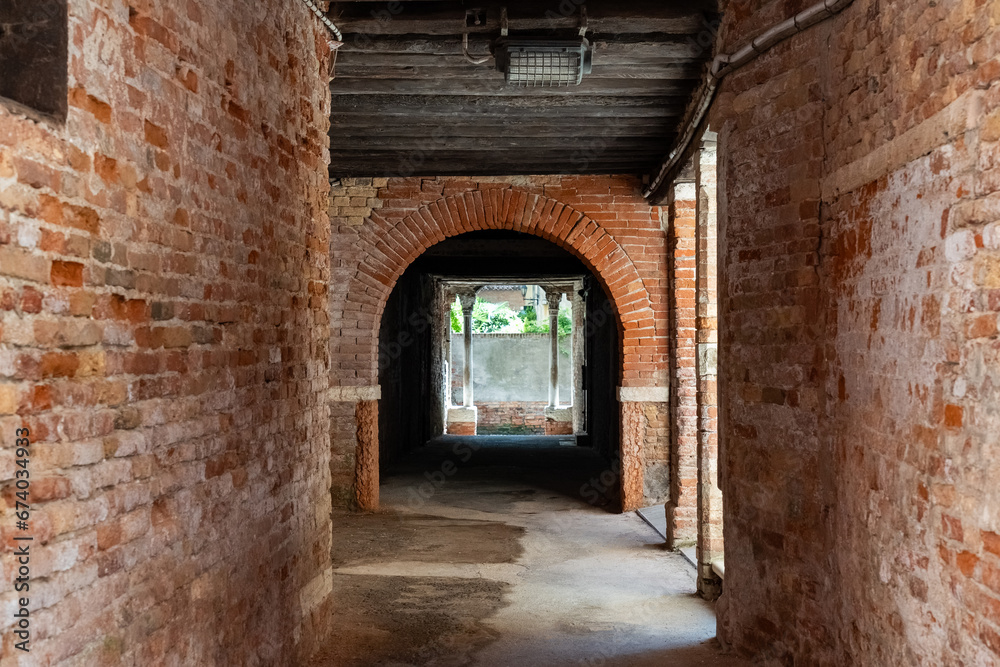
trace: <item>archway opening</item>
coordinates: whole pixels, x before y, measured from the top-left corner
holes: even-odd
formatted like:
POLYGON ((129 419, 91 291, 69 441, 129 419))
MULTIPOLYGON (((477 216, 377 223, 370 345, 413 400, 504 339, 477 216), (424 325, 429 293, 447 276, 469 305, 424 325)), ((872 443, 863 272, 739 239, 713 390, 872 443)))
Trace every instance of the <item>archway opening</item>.
POLYGON ((430 496, 436 484, 460 477, 463 470, 490 468, 492 474, 528 475, 551 489, 612 510, 620 510, 620 412, 616 389, 621 373, 621 334, 611 302, 595 276, 578 258, 553 243, 531 235, 504 230, 465 233, 432 246, 406 269, 388 297, 379 330, 379 444, 380 478, 420 465, 431 471, 428 484, 422 484, 417 497, 430 496), (505 335, 470 328, 467 333, 455 321, 464 297, 469 316, 475 307, 497 314, 505 290, 510 293, 504 307, 541 330, 505 335), (536 301, 546 298, 544 315, 556 328, 538 326, 538 311, 529 310, 529 295, 536 301), (523 427, 526 414, 534 425, 532 433, 523 427), (465 351, 470 350, 472 362, 466 375, 465 351))

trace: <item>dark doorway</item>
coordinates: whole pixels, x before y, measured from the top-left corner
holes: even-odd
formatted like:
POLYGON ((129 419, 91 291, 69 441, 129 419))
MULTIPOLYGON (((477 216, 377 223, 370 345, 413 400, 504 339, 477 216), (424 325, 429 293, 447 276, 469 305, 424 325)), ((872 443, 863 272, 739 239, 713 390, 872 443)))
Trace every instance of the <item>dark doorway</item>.
MULTIPOLYGON (((435 280, 503 279, 515 284, 530 282, 540 277, 553 280, 585 277, 582 297, 588 312, 579 334, 584 336, 585 361, 575 371, 582 374, 584 413, 582 430, 569 437, 552 437, 550 443, 534 440, 519 449, 517 439, 492 443, 504 449, 506 462, 517 463, 520 451, 527 466, 540 457, 539 447, 573 448, 589 459, 586 467, 598 473, 615 469, 619 455, 619 412, 616 391, 620 374, 620 340, 617 318, 598 280, 579 259, 551 242, 529 235, 507 231, 482 231, 458 236, 436 245, 410 265, 398 281, 386 305, 380 329, 379 374, 382 396, 379 413, 380 474, 383 478, 400 469, 411 467, 414 452, 418 458, 427 454, 426 444, 443 435, 443 392, 439 365, 435 361, 437 338, 444 329, 444 314, 435 294, 435 280)), ((584 497, 591 503, 618 508, 617 483, 597 497, 582 477, 572 484, 572 495, 584 497)), ((486 449, 492 436, 473 436, 486 449)), ((486 455, 484 464, 496 465, 495 457, 486 455)), ((558 485, 562 491, 570 491, 565 483, 558 485)), ((440 439, 431 448, 441 449, 440 439)))

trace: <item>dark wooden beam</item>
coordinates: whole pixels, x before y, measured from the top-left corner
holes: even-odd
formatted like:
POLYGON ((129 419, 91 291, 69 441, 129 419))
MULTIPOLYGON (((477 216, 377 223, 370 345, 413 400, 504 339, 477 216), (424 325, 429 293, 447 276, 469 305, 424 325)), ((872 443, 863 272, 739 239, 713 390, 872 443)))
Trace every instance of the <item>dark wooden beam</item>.
POLYGON ((508 137, 512 136, 553 137, 628 136, 660 137, 673 134, 678 117, 667 117, 651 122, 646 118, 600 119, 577 117, 564 118, 550 118, 529 122, 522 119, 509 120, 494 118, 475 123, 431 121, 424 119, 403 123, 387 123, 383 125, 373 125, 370 118, 358 118, 349 124, 340 119, 331 128, 329 135, 344 143, 359 142, 370 136, 384 137, 444 136, 453 138, 468 137, 508 137))
MULTIPOLYGON (((354 53, 347 55, 343 52, 338 56, 334 73, 338 77, 363 69, 410 67, 425 70, 452 69, 456 67, 475 70, 485 67, 490 68, 494 67, 493 60, 479 66, 469 63, 459 54, 435 55, 431 54, 385 53, 354 53)), ((701 66, 700 61, 685 57, 674 56, 614 55, 603 53, 596 53, 594 57, 594 68, 601 68, 633 66, 656 68, 666 68, 672 66, 701 66)))
MULTIPOLYGON (((368 57, 386 55, 435 56, 453 56, 462 57, 462 42, 460 36, 432 36, 414 35, 410 36, 369 36, 365 39, 352 39, 348 37, 338 53, 338 62, 356 60, 365 61, 368 57)), ((592 40, 591 45, 597 58, 672 58, 686 60, 698 60, 704 58, 705 47, 700 47, 693 36, 674 36, 664 35, 648 41, 626 41, 592 40)), ((487 53, 494 38, 473 35, 470 39, 470 51, 476 54, 487 53)))
MULTIPOLYGON (((494 77, 490 64, 480 65, 473 65, 457 60, 448 66, 444 66, 438 61, 433 65, 386 65, 370 66, 366 65, 338 66, 335 80, 340 82, 351 79, 378 80, 383 79, 418 80, 433 80, 443 78, 450 80, 460 79, 468 81, 476 81, 484 78, 484 73, 489 73, 492 79, 502 80, 502 75, 494 77)), ((586 80, 603 79, 627 80, 631 79, 682 80, 686 79, 700 80, 703 67, 697 63, 682 63, 651 65, 642 65, 630 64, 614 65, 596 63, 591 74, 584 75, 586 80)))
POLYGON ((580 97, 589 95, 608 96, 663 96, 688 94, 695 82, 687 85, 676 80, 664 79, 647 80, 639 79, 622 80, 594 79, 586 77, 580 85, 556 87, 520 87, 509 85, 503 80, 503 75, 497 71, 484 70, 482 79, 439 80, 381 79, 335 79, 331 84, 331 93, 338 96, 386 94, 424 96, 466 96, 470 95, 519 98, 580 97))
POLYGON ((582 115, 604 117, 645 116, 658 116, 663 109, 685 108, 688 100, 685 94, 673 94, 643 97, 624 97, 609 95, 595 95, 582 98, 571 96, 502 97, 465 95, 440 98, 421 96, 399 96, 388 93, 367 96, 334 94, 332 101, 331 115, 348 112, 403 116, 415 118, 419 115, 451 115, 457 118, 472 115, 513 115, 517 114, 550 116, 554 113, 567 116, 582 115))
POLYGON ((628 152, 648 150, 653 145, 653 153, 666 147, 657 145, 664 135, 654 137, 629 135, 603 136, 599 134, 547 137, 518 135, 473 137, 437 136, 381 136, 368 134, 349 138, 332 136, 338 142, 332 145, 332 149, 341 152, 347 150, 371 154, 375 150, 394 151, 437 151, 455 154, 471 151, 484 152, 508 150, 536 151, 547 150, 557 151, 566 150, 570 151, 582 149, 597 151, 628 152))
POLYGON ((598 144, 582 142, 566 142, 562 145, 554 148, 524 146, 501 148, 464 147, 460 146, 435 148, 416 147, 405 149, 386 147, 367 148, 360 146, 344 147, 335 145, 331 149, 331 155, 347 158, 376 161, 383 163, 414 162, 424 159, 452 159, 459 161, 469 158, 476 159, 522 159, 527 161, 548 162, 555 160, 568 160, 575 156, 584 156, 592 160, 612 161, 617 159, 630 160, 636 156, 646 156, 657 157, 662 155, 666 147, 656 142, 650 142, 617 150, 604 149, 598 144))
MULTIPOLYGON (((594 47, 594 71, 578 86, 555 88, 522 88, 508 85, 491 60, 477 66, 463 60, 461 35, 465 28, 465 8, 474 5, 460 0, 417 0, 391 3, 359 1, 334 3, 331 14, 345 33, 345 44, 339 49, 331 89, 331 176, 456 175, 649 173, 674 139, 677 125, 712 53, 701 37, 709 33, 718 5, 717 0, 686 0, 682 3, 657 0, 587 0, 588 36, 594 47)), ((488 55, 499 34, 501 5, 507 7, 511 33, 563 38, 575 35, 581 19, 577 3, 566 0, 477 0, 476 7, 487 7, 486 24, 470 28, 470 53, 479 56, 488 55)))
POLYGON ((447 159, 426 162, 404 168, 390 169, 369 160, 349 160, 335 158, 329 170, 330 178, 365 177, 399 177, 474 176, 554 175, 633 174, 638 175, 648 173, 658 161, 657 156, 609 160, 592 160, 585 163, 574 163, 570 160, 557 160, 533 161, 522 159, 486 159, 463 161, 447 159))
MULTIPOLYGON (((459 3, 428 3, 412 8, 394 8, 385 3, 373 3, 367 7, 358 3, 344 8, 336 7, 331 17, 347 38, 355 34, 375 36, 390 35, 426 35, 499 34, 501 27, 499 6, 489 7, 486 12, 486 21, 480 25, 467 26, 465 7, 459 3)), ((692 34, 701 29, 706 19, 705 4, 696 2, 677 3, 647 2, 640 7, 609 3, 603 6, 597 3, 588 3, 588 29, 592 34, 692 34)), ((510 33, 538 31, 573 31, 581 26, 579 11, 561 12, 558 4, 506 2, 509 26, 510 33)))

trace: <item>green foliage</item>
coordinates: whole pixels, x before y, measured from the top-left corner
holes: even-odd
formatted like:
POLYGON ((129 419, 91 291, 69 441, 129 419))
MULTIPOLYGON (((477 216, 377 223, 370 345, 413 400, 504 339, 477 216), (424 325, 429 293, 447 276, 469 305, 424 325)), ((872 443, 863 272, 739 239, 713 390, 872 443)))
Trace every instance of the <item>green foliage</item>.
POLYGON ((566 309, 560 309, 558 320, 557 332, 560 338, 570 335, 572 331, 572 321, 570 316, 566 309))
MULTIPOLYGON (((478 298, 473 308, 472 316, 474 333, 523 333, 523 322, 506 303, 496 304, 490 303, 478 298)), ((462 310, 457 302, 452 305, 451 316, 452 330, 457 333, 462 333, 462 310)))
POLYGON ((537 320, 537 314, 534 306, 526 306, 519 315, 520 318, 524 324, 524 333, 548 333, 549 329, 548 323, 539 324, 537 320))
MULTIPOLYGON (((549 322, 538 323, 535 306, 525 306, 520 313, 516 313, 505 303, 495 304, 477 298, 473 311, 473 333, 549 333, 549 322)), ((558 321, 558 334, 561 339, 570 335, 572 331, 572 319, 568 309, 560 309, 558 321)), ((462 333, 462 310, 457 300, 452 306, 450 313, 452 332, 462 333)))
MULTIPOLYGON (((524 324, 524 333, 549 333, 549 322, 538 323, 537 318, 536 311, 534 306, 526 306, 519 315, 524 324)), ((560 338, 570 335, 572 331, 572 319, 567 309, 560 309, 558 320, 558 334, 560 338)))

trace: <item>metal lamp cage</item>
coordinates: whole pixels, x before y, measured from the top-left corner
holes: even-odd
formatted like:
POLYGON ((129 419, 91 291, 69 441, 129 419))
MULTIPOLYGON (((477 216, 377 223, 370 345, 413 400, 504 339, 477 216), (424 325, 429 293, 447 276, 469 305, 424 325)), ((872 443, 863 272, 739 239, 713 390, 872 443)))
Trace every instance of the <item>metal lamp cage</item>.
POLYGON ((524 87, 551 87, 579 85, 584 75, 592 72, 592 50, 586 39, 572 41, 551 40, 513 39, 499 42, 496 48, 496 58, 497 68, 505 74, 507 83, 524 87))

